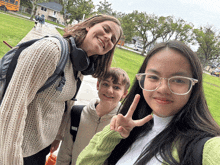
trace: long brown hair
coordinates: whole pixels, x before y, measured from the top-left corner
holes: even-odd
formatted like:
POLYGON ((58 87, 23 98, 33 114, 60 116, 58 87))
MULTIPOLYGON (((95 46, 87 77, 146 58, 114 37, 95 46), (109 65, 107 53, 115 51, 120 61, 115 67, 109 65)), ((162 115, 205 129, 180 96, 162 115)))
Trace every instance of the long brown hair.
POLYGON ((70 27, 66 27, 64 30, 65 33, 64 33, 63 37, 67 38, 72 36, 73 37, 75 38, 76 46, 78 47, 81 45, 85 38, 87 34, 87 30, 86 29, 87 27, 91 27, 99 23, 106 21, 111 21, 115 23, 119 26, 120 30, 120 35, 118 40, 112 50, 111 50, 107 53, 106 54, 101 56, 97 55, 93 56, 94 60, 95 60, 96 70, 94 74, 92 76, 96 78, 97 77, 99 77, 105 75, 108 69, 110 68, 112 60, 115 47, 121 37, 123 32, 122 31, 121 25, 119 21, 119 20, 112 16, 106 15, 96 15, 94 16, 89 18, 84 21, 79 23, 75 25, 70 27))
MULTIPOLYGON (((144 150, 138 159, 136 164, 145 164, 150 161, 151 158, 155 156, 159 153, 164 161, 171 165, 192 165, 192 153, 194 144, 204 137, 212 137, 220 135, 220 128, 214 120, 211 115, 205 100, 202 83, 203 81, 202 77, 203 73, 200 61, 196 54, 187 46, 181 42, 177 41, 168 41, 170 42, 161 43, 157 45, 149 52, 144 61, 138 73, 144 73, 148 62, 151 57, 158 52, 166 48, 172 49, 177 51, 181 53, 185 58, 187 58, 192 68, 193 78, 198 79, 198 83, 193 87, 191 95, 187 103, 173 118, 167 127, 159 134, 155 137, 149 145, 144 150), (180 162, 177 162, 174 158, 172 154, 174 144, 177 149, 180 162)), ((131 132, 128 138, 122 140, 116 147, 113 151, 108 159, 108 164, 114 164, 118 161, 137 139, 142 137, 148 133, 151 129, 153 125, 153 121, 151 121, 140 127, 135 127, 131 132)), ((147 103, 144 98, 142 93, 142 89, 140 88, 137 80, 136 79, 127 97, 123 102, 123 106, 120 112, 124 115, 126 114, 136 94, 140 94, 141 98, 133 115, 134 120, 142 118, 152 113, 152 110, 147 103)))

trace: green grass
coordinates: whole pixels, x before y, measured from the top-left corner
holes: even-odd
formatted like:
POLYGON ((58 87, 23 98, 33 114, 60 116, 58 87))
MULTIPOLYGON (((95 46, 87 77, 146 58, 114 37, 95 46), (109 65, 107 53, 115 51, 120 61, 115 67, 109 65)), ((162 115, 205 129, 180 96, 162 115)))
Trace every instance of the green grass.
POLYGON ((118 48, 116 48, 113 58, 112 65, 110 66, 114 67, 118 67, 123 69, 127 72, 130 79, 132 85, 133 80, 135 79, 135 75, 139 70, 139 69, 143 62, 144 58, 144 57, 140 55, 130 51, 118 48))
POLYGON ((64 32, 62 29, 58 28, 55 29, 63 36, 64 32))
MULTIPOLYGON (((1 38, 0 47, 0 57, 2 57, 6 52, 10 50, 2 41, 4 40, 8 42, 10 45, 15 46, 22 38, 26 36, 29 31, 33 28, 35 22, 24 19, 9 15, 1 13, 0 11, 0 40, 1 38)), ((144 59, 144 57, 136 53, 125 50, 118 48, 116 48, 114 56, 112 63, 112 67, 119 67, 125 70, 128 74, 132 84, 133 80, 135 79, 135 75, 138 71, 144 59)), ((220 78, 211 76, 211 75, 204 74, 204 84, 203 82, 204 88, 205 96, 210 110, 213 117, 220 126, 220 117, 219 113, 220 101, 220 78)), ((56 29, 61 33, 59 34, 63 35, 63 31, 59 29, 56 29)))
POLYGON ((12 46, 16 46, 26 35, 34 26, 34 22, 32 21, 21 18, 16 17, 6 14, 0 13, 0 40, 1 38, 0 47, 0 57, 2 57, 6 52, 10 50, 3 42, 4 41, 5 41, 12 46))
POLYGON ((64 28, 65 26, 52 21, 46 20, 45 21, 45 22, 55 25, 59 26, 64 28))
POLYGON ((212 115, 216 122, 220 125, 220 114, 219 110, 220 104, 220 79, 219 77, 215 77, 207 74, 203 74, 204 76, 203 80, 204 82, 203 84, 205 96, 207 101, 207 103, 212 115))

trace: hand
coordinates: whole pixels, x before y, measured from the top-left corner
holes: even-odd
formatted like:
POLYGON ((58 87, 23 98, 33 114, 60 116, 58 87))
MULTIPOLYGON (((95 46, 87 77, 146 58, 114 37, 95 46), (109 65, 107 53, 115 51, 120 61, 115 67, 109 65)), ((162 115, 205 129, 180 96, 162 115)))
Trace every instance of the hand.
POLYGON ((54 141, 51 145, 50 152, 52 153, 58 149, 60 142, 60 140, 54 140, 54 141))
POLYGON ((152 115, 149 115, 142 119, 138 120, 134 120, 133 121, 132 116, 135 110, 140 99, 140 95, 137 94, 134 99, 126 115, 124 116, 121 114, 119 114, 113 117, 110 124, 110 129, 119 132, 123 138, 127 138, 134 127, 138 126, 142 126, 143 125, 147 122, 151 120, 153 118, 152 115))

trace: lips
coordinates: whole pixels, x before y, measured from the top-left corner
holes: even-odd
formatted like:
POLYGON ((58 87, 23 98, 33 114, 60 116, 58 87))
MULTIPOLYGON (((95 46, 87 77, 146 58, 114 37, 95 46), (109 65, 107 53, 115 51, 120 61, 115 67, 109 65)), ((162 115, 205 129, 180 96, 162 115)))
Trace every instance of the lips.
POLYGON ((103 40, 102 40, 99 38, 97 38, 98 40, 101 44, 103 48, 105 48, 105 44, 104 44, 103 40))
POLYGON ((157 103, 162 104, 170 104, 174 101, 172 101, 166 98, 160 98, 156 97, 154 98, 157 103))
POLYGON ((104 94, 104 96, 108 98, 113 99, 115 97, 111 97, 104 94))

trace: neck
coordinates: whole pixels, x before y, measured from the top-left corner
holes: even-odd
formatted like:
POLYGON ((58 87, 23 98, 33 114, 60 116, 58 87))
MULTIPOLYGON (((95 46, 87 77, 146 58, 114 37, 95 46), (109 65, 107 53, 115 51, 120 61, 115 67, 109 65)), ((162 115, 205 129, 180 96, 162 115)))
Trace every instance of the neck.
POLYGON ((114 103, 114 105, 106 103, 107 102, 103 103, 101 100, 100 102, 96 107, 96 112, 99 117, 101 117, 109 113, 115 108, 117 108, 115 107, 119 104, 117 102, 116 106, 114 103))
POLYGON ((154 128, 158 128, 163 129, 169 124, 173 117, 174 116, 164 117, 160 117, 154 114, 153 117, 154 115, 154 128))

